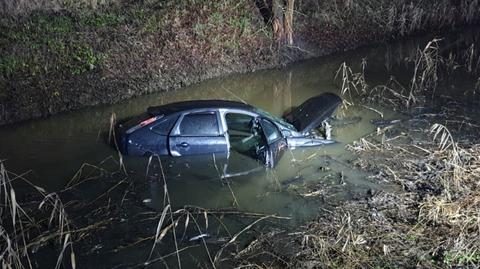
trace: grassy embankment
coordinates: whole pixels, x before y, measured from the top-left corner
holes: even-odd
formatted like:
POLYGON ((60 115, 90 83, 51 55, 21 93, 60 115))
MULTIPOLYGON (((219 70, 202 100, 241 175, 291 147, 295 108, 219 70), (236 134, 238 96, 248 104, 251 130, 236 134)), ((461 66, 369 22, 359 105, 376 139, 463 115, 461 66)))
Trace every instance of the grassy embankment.
POLYGON ((0 84, 1 124, 45 116, 86 106, 107 103, 115 103, 126 98, 155 91, 172 90, 211 77, 234 72, 242 72, 277 66, 300 59, 322 55, 423 31, 441 29, 447 30, 456 29, 461 25, 478 23, 478 1, 440 1, 434 6, 422 1, 415 2, 405 1, 343 1, 304 1, 296 3, 294 19, 294 45, 290 47, 275 43, 270 26, 265 23, 254 1, 191 1, 170 1, 97 5, 89 3, 97 9, 82 7, 64 7, 63 11, 38 10, 15 18, 3 18, 0 22, 0 84))

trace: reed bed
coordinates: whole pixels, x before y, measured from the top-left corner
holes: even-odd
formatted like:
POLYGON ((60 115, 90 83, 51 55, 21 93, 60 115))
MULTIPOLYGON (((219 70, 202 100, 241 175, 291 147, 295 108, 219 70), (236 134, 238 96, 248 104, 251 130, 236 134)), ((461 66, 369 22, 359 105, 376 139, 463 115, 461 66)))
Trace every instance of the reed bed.
POLYGON ((335 204, 317 219, 293 231, 284 230, 274 234, 266 234, 258 238, 250 248, 238 254, 235 260, 239 266, 269 268, 320 268, 340 267, 344 268, 387 267, 414 267, 441 268, 453 266, 463 266, 475 268, 480 264, 479 254, 480 245, 477 239, 480 235, 480 172, 480 147, 477 141, 458 143, 447 127, 414 119, 403 123, 396 127, 383 130, 374 133, 349 146, 359 157, 354 163, 358 168, 373 172, 372 180, 393 183, 402 189, 392 192, 371 190, 364 196, 345 203, 335 204), (399 135, 394 129, 401 129, 404 134, 399 135), (415 132, 405 131, 415 129, 415 132))
MULTIPOLYGON (((393 125, 379 126, 376 131, 359 139, 346 147, 359 157, 351 163, 356 167, 371 173, 370 179, 394 186, 389 191, 369 190, 366 195, 355 198, 351 201, 336 203, 326 207, 323 214, 313 221, 294 230, 282 230, 262 235, 252 242, 249 247, 232 258, 240 268, 396 268, 400 267, 441 268, 461 267, 477 269, 480 265, 480 244, 477 239, 480 235, 480 139, 478 135, 480 127, 464 110, 466 104, 439 92, 439 86, 444 85, 448 79, 446 75, 461 69, 473 77, 477 76, 472 59, 474 45, 467 46, 465 52, 460 54, 442 53, 441 40, 432 40, 423 48, 419 48, 415 57, 406 60, 414 67, 411 80, 406 84, 392 77, 384 84, 358 90, 352 85, 369 85, 355 82, 365 80, 364 71, 355 74, 344 62, 337 73, 336 81, 345 97, 356 105, 382 104, 402 112, 406 117, 393 125), (437 110, 428 102, 433 99, 449 104, 437 110)), ((473 93, 467 89, 465 94, 473 93)))
POLYGON ((0 197, 1 201, 0 220, 0 232, 3 239, 0 244, 0 259, 2 262, 2 268, 35 268, 34 264, 32 260, 33 253, 48 242, 54 243, 59 248, 58 257, 53 268, 60 268, 65 262, 65 256, 69 255, 69 264, 72 268, 76 268, 76 261, 69 218, 65 210, 65 207, 56 193, 51 193, 47 194, 42 188, 31 184, 22 176, 9 173, 5 168, 3 162, 0 162, 0 197), (35 196, 39 199, 36 203, 22 204, 17 197, 16 191, 12 184, 14 180, 27 182, 35 192, 35 196))
POLYGON ((316 25, 324 25, 329 28, 346 29, 350 30, 349 34, 357 32, 367 34, 367 30, 396 36, 405 36, 416 32, 428 30, 434 27, 446 28, 478 22, 478 11, 479 1, 464 0, 455 2, 447 1, 437 1, 434 6, 431 3, 423 1, 400 1, 372 0, 370 1, 324 1, 320 2, 306 1, 299 3, 297 8, 300 16, 300 20, 304 19, 301 15, 310 20, 316 20, 316 25), (369 30, 360 26, 369 26, 369 30))

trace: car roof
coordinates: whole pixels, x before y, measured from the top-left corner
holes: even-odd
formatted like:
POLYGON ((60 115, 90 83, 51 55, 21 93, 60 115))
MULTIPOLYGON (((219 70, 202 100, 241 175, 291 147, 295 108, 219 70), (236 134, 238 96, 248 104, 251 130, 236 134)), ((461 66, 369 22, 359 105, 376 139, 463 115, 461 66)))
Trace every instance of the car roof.
POLYGON ((251 111, 255 108, 244 103, 234 101, 222 100, 195 100, 193 101, 187 101, 177 102, 159 106, 154 106, 147 109, 148 114, 155 116, 160 114, 167 115, 173 114, 179 112, 198 109, 218 109, 222 108, 229 109, 239 109, 251 111))

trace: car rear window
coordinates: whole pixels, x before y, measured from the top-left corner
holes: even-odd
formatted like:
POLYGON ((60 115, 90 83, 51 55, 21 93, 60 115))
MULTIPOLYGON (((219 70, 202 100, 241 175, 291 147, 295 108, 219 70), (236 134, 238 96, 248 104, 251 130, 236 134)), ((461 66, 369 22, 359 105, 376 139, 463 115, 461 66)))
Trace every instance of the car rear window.
POLYGON ((219 131, 217 118, 215 113, 198 113, 188 114, 184 116, 182 121, 179 126, 181 135, 190 136, 204 136, 219 135, 219 131))

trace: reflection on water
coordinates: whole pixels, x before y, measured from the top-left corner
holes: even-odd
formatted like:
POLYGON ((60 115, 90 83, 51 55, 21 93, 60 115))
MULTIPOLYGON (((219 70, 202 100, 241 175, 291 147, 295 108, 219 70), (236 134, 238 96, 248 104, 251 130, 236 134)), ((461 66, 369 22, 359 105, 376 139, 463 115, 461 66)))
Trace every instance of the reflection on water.
MULTIPOLYGON (((16 172, 32 171, 28 177, 36 184, 50 190, 58 190, 70 180, 82 163, 97 164, 109 156, 118 155, 106 142, 105 133, 108 129, 110 116, 114 112, 119 119, 141 113, 148 107, 177 101, 201 99, 217 99, 240 100, 279 116, 311 97, 326 92, 340 93, 339 86, 334 84, 334 76, 341 63, 345 62, 355 68, 359 68, 363 59, 367 58, 368 66, 366 75, 370 84, 384 83, 392 73, 400 81, 408 81, 412 73, 404 59, 414 55, 419 44, 423 45, 424 41, 413 40, 383 47, 367 48, 328 57, 301 62, 283 69, 269 70, 209 80, 177 91, 149 95, 130 100, 117 105, 96 107, 59 115, 43 120, 38 120, 2 127, 0 131, 0 158, 5 159, 7 168, 16 172)), ((135 183, 141 186, 141 198, 149 208, 162 209, 165 204, 163 183, 158 181, 163 166, 166 176, 171 200, 173 207, 192 205, 205 208, 226 208, 234 206, 243 211, 293 216, 293 222, 302 221, 317 215, 323 204, 347 198, 372 188, 385 188, 369 181, 368 176, 352 167, 348 162, 354 157, 344 148, 347 144, 376 130, 369 120, 381 117, 374 110, 361 106, 352 106, 337 112, 342 118, 351 119, 350 124, 338 124, 332 135, 339 143, 328 146, 294 150, 286 153, 275 169, 266 169, 254 161, 233 155, 227 160, 219 156, 211 156, 196 158, 162 158, 162 167, 154 160, 147 171, 148 159, 125 156, 124 162, 135 183), (251 173, 222 181, 221 176, 226 161, 230 170, 238 172, 256 170, 251 173), (304 186, 317 186, 308 190, 304 186)), ((403 117, 387 108, 376 107, 387 120, 403 117)), ((460 47, 464 43, 455 41, 447 45, 460 47)), ((461 39, 468 41, 471 35, 467 32, 461 39)))

